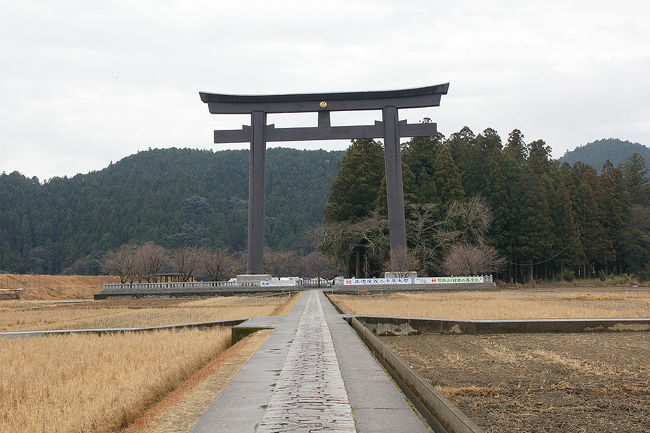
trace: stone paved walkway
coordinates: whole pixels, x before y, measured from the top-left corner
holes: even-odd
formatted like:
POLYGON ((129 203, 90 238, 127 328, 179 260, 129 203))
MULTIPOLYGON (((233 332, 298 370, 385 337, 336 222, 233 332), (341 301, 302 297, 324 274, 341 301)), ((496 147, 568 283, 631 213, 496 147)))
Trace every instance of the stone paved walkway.
POLYGON ((193 428, 190 433, 345 432, 376 433, 401 432, 425 433, 429 431, 409 406, 405 399, 353 330, 334 309, 321 291, 314 290, 305 293, 288 316, 251 319, 240 327, 274 327, 273 333, 262 347, 219 395, 193 428))
POLYGON ((257 431, 261 433, 282 432, 356 432, 350 406, 330 334, 323 312, 320 299, 315 292, 311 292, 303 313, 292 345, 290 349, 271 400, 257 431))

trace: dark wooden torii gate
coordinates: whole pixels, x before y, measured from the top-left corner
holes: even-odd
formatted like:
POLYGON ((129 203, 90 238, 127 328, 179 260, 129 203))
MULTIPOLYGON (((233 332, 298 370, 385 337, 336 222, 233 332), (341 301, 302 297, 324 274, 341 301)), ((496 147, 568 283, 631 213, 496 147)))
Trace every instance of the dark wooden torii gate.
POLYGON ((391 252, 406 247, 405 219, 400 146, 400 137, 431 136, 437 134, 437 125, 433 123, 411 124, 398 120, 398 108, 417 108, 439 106, 442 95, 447 94, 449 83, 432 86, 410 89, 387 91, 269 95, 231 95, 200 92, 201 101, 208 104, 209 112, 213 114, 251 114, 251 126, 245 126, 237 130, 214 130, 214 143, 250 142, 248 236, 248 247, 247 274, 261 274, 263 261, 265 170, 266 142, 374 138, 384 138, 388 214, 391 252), (374 125, 344 126, 330 126, 330 111, 382 110, 382 121, 376 121, 374 125), (300 112, 318 112, 318 125, 314 127, 277 128, 266 123, 267 113, 295 113, 300 112))

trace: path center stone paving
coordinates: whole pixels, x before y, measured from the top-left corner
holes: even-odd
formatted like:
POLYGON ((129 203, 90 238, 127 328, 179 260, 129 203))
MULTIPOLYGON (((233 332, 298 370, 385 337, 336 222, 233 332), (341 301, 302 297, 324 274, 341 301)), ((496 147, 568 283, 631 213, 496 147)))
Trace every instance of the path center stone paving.
POLYGON ((330 334, 323 312, 320 299, 315 292, 311 292, 300 321, 298 328, 270 402, 262 421, 257 430, 261 433, 274 432, 319 432, 323 431, 342 432, 356 432, 350 406, 330 334))

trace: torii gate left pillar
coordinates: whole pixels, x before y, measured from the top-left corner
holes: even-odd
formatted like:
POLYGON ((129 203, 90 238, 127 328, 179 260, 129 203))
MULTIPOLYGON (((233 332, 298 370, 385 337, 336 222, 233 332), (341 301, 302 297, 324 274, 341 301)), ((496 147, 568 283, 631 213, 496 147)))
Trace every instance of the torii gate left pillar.
POLYGON ((400 137, 431 136, 437 134, 437 124, 431 123, 409 124, 398 119, 398 108, 414 108, 438 106, 442 95, 447 93, 449 83, 421 88, 392 91, 279 95, 232 95, 200 93, 202 101, 208 104, 210 114, 251 114, 251 126, 244 126, 239 130, 214 130, 214 143, 250 142, 249 181, 248 246, 247 274, 261 274, 263 261, 265 170, 266 142, 280 141, 333 140, 339 139, 384 138, 388 214, 391 252, 406 248, 405 220, 400 148, 400 137), (330 112, 347 110, 382 110, 382 121, 369 125, 331 127, 330 112), (267 113, 289 113, 294 112, 318 112, 318 127, 278 128, 266 123, 267 113))
POLYGON ((251 115, 251 121, 252 135, 250 145, 249 178, 249 198, 248 221, 248 250, 247 273, 252 274, 256 274, 261 273, 263 261, 264 218, 265 212, 265 164, 266 142, 265 137, 266 117, 266 113, 259 111, 254 111, 251 115))

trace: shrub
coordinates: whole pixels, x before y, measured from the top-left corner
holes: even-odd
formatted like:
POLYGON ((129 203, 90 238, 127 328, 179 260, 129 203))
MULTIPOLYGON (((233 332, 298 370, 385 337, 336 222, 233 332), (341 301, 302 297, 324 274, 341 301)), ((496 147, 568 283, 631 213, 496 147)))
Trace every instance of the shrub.
POLYGON ((636 283, 635 278, 627 274, 621 274, 619 275, 611 275, 607 278, 607 282, 610 284, 617 285, 629 285, 634 284, 636 283))
POLYGON ((575 279, 575 272, 572 270, 565 268, 564 268, 562 272, 562 278, 563 280, 571 282, 572 281, 575 279))

